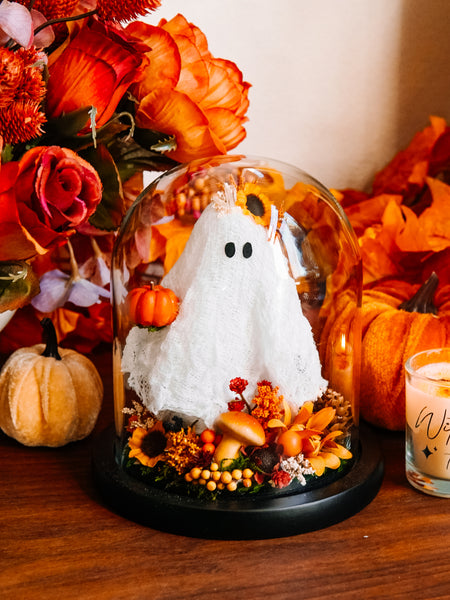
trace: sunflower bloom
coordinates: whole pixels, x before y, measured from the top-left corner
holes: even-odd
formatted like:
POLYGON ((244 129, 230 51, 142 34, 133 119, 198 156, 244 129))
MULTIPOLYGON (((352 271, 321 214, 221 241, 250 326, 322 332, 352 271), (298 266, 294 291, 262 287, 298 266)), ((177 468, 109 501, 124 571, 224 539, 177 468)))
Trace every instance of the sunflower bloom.
POLYGON ((135 458, 142 464, 148 467, 153 467, 159 462, 165 460, 164 452, 168 444, 168 441, 161 421, 157 421, 155 425, 149 430, 144 429, 139 427, 133 430, 133 434, 129 441, 130 450, 129 455, 130 458, 135 458))
POLYGON ((271 217, 271 210, 272 204, 269 199, 261 190, 259 186, 251 182, 247 182, 238 190, 237 194, 236 205, 242 209, 243 213, 252 217, 256 223, 267 227, 270 225, 271 217))

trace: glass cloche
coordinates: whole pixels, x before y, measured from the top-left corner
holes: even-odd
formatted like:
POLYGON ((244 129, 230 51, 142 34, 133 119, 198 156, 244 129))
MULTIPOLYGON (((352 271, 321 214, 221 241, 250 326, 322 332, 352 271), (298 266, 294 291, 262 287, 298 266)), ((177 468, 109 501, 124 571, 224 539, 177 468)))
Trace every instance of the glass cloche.
POLYGON ((214 157, 179 166, 162 175, 144 189, 126 215, 115 246, 112 269, 114 331, 114 394, 115 416, 114 459, 118 470, 132 488, 140 486, 138 504, 150 497, 149 515, 175 501, 178 507, 195 506, 196 514, 211 511, 216 515, 225 511, 241 514, 261 503, 270 514, 272 501, 279 503, 285 497, 307 498, 308 492, 332 485, 352 470, 359 457, 358 397, 360 366, 360 339, 361 267, 356 238, 339 204, 328 190, 305 172, 275 160, 238 155, 214 157))

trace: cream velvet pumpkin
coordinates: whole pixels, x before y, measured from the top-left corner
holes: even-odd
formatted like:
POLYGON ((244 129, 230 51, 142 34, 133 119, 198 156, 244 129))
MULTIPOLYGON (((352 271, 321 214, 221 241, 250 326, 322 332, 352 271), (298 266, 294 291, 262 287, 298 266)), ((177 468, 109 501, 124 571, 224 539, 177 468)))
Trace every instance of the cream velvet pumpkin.
POLYGON ((69 349, 57 348, 53 325, 51 325, 52 331, 48 344, 39 344, 17 350, 12 354, 4 365, 0 374, 0 427, 7 435, 28 446, 44 446, 57 447, 83 438, 90 434, 96 422, 101 406, 103 394, 103 386, 100 376, 93 363, 86 357, 79 353, 69 349))

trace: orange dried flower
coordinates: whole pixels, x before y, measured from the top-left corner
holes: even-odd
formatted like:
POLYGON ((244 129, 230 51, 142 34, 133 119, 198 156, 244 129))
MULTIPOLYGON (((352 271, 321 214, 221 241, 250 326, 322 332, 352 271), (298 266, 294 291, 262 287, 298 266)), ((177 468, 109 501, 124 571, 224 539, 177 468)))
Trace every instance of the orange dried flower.
POLYGON ((11 104, 7 107, 0 110, 0 131, 5 143, 15 144, 27 141, 37 137, 42 133, 42 126, 46 121, 45 116, 40 110, 39 104, 35 102, 29 102, 20 100, 11 104))
POLYGON ((42 100, 45 93, 45 85, 43 81, 40 68, 36 66, 39 59, 39 53, 34 49, 28 49, 20 48, 14 52, 6 48, 0 48, 0 107, 2 108, 8 105, 15 100, 26 100, 38 102, 42 100))
POLYGON ((97 12, 100 19, 117 22, 124 21, 129 21, 137 17, 146 15, 149 11, 154 10, 160 6, 161 4, 160 0, 97 0, 97 12))
POLYGON ((268 422, 272 419, 281 419, 283 412, 283 395, 278 396, 279 387, 273 388, 270 382, 266 381, 262 381, 257 384, 258 390, 258 394, 253 399, 254 404, 256 405, 251 414, 259 421, 264 429, 267 430, 268 426, 268 422))
MULTIPOLYGON (((75 8, 78 4, 78 0, 35 0, 32 7, 40 12, 48 19, 62 18, 71 16, 75 8)), ((30 4, 30 0, 15 0, 24 6, 28 7, 30 4)))
POLYGON ((44 114, 40 109, 40 104, 45 94, 45 87, 40 69, 36 64, 39 59, 39 53, 34 49, 27 50, 22 47, 15 52, 5 48, 0 48, 0 133, 5 143, 19 143, 33 139, 42 133, 42 126, 46 119, 44 114))
POLYGON ((199 442, 199 437, 191 427, 175 432, 169 432, 167 435, 169 442, 169 446, 166 450, 166 460, 167 464, 175 468, 178 473, 180 474, 189 469, 196 464, 201 454, 201 446, 199 442))
POLYGON ((13 101, 22 78, 23 62, 20 57, 19 53, 15 53, 6 48, 0 48, 0 108, 6 107, 13 101))

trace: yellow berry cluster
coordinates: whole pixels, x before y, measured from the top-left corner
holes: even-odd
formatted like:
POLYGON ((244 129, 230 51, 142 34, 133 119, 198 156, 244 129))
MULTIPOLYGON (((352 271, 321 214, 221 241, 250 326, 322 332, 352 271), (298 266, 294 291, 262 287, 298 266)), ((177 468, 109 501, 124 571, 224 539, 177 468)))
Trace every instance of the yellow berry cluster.
POLYGON ((212 462, 207 470, 199 467, 195 467, 185 474, 185 481, 192 483, 206 486, 209 491, 222 490, 226 489, 231 492, 235 491, 240 481, 244 487, 248 488, 252 486, 254 472, 248 468, 243 470, 239 469, 220 471, 218 463, 212 462))
POLYGON ((210 201, 212 191, 209 184, 208 186, 208 181, 202 178, 198 177, 182 189, 178 190, 175 196, 175 209, 178 216, 183 216, 187 213, 201 213, 210 201))

